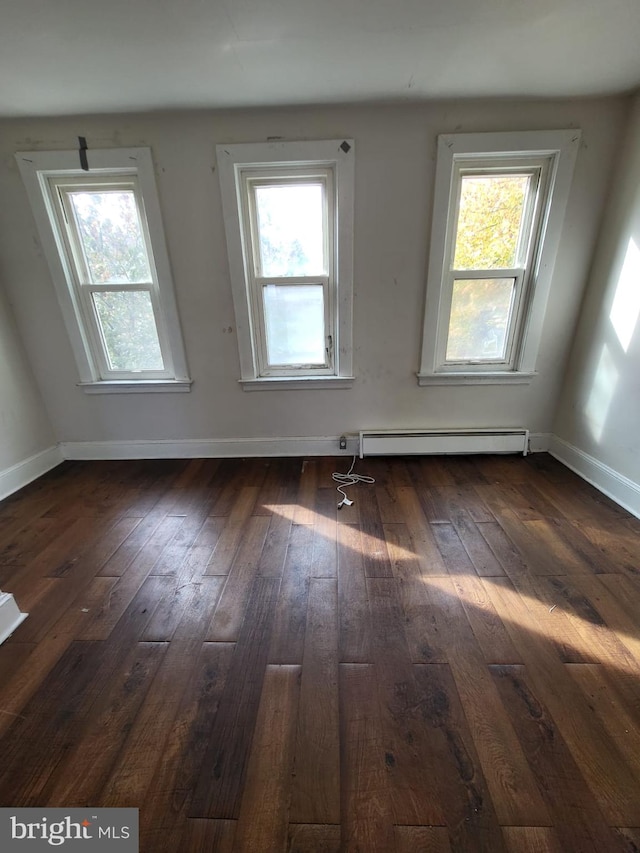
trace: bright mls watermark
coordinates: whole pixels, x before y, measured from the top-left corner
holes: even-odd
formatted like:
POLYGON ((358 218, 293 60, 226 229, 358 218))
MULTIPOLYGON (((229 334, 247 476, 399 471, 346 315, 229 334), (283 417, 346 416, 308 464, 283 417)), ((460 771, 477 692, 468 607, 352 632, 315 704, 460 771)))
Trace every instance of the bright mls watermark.
POLYGON ((95 850, 116 853, 138 853, 138 809, 132 808, 73 808, 69 809, 55 808, 0 808, 0 850, 4 853, 35 853, 57 849, 90 853, 95 850))

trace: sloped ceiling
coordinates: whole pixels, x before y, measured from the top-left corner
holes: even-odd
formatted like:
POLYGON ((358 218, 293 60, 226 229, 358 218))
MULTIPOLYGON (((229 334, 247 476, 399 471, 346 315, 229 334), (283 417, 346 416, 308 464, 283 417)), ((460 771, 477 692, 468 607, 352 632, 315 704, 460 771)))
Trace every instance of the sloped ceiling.
POLYGON ((99 0, 8 0, 2 4, 0 20, 0 115, 5 117, 134 111, 189 107, 235 107, 454 97, 518 96, 529 97, 600 95, 631 91, 640 85, 640 0, 99 0))

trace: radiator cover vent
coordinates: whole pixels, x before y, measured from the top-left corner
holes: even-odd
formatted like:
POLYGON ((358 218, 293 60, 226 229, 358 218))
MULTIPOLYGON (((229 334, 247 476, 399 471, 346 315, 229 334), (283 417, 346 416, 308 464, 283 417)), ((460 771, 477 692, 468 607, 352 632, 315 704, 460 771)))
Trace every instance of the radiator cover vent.
POLYGON ((432 429, 392 430, 364 430, 359 433, 360 458, 373 455, 414 455, 447 454, 502 453, 518 453, 527 454, 528 448, 529 431, 524 428, 482 428, 480 429, 432 429))

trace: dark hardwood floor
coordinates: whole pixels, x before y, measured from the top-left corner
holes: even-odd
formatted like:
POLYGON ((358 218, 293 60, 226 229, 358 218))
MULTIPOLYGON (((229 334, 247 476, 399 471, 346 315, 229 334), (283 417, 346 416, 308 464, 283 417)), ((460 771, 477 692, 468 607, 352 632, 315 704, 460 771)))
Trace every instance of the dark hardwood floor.
POLYGON ((347 469, 350 459, 212 460, 66 463, 0 505, 0 588, 12 593, 29 617, 0 649, 0 804, 4 806, 139 806, 142 853, 278 853, 498 851, 576 853, 640 850, 640 523, 545 454, 528 457, 450 457, 365 459, 355 469, 376 477, 376 485, 351 488, 354 505, 339 511, 331 471, 347 469))

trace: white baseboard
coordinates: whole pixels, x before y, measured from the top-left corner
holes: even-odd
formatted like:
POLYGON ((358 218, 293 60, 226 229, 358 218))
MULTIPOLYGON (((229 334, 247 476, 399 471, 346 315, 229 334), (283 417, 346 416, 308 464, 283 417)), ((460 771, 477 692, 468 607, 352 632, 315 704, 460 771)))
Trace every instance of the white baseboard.
POLYGON ((550 433, 529 433, 529 452, 533 453, 542 452, 548 452, 552 436, 550 433))
POLYGON ((0 591, 0 645, 6 640, 26 618, 28 614, 21 613, 12 595, 8 593, 4 593, 0 591))
POLYGON ((346 450, 339 450, 339 438, 335 437, 282 437, 278 438, 181 440, 79 442, 64 442, 60 446, 64 458, 74 460, 102 460, 194 458, 224 458, 352 455, 357 453, 358 437, 348 437, 346 450))
POLYGON ((0 472, 0 500, 19 490, 61 463, 65 459, 59 446, 54 446, 38 453, 0 472))
MULTIPOLYGON (((359 436, 347 436, 347 450, 339 450, 339 436, 309 437, 288 437, 241 439, 202 439, 134 441, 64 442, 59 445, 63 458, 71 460, 99 460, 213 458, 333 456, 358 454, 359 436)), ((542 452, 548 450, 551 435, 539 433, 530 435, 530 452, 542 452)))
POLYGON ((549 451, 553 456, 588 482, 636 517, 640 518, 640 484, 636 483, 608 466, 589 454, 556 436, 552 436, 549 451))

